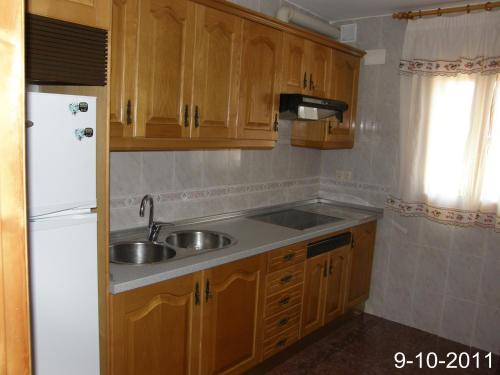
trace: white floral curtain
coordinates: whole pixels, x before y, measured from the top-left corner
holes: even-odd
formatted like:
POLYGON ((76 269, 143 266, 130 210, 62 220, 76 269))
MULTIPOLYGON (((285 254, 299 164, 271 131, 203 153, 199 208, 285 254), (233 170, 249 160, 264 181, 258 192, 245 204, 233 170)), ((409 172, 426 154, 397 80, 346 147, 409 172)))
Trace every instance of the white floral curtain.
POLYGON ((500 232, 500 12, 484 12, 475 14, 408 21, 400 68, 401 107, 400 172, 399 193, 395 196, 390 196, 387 203, 390 207, 404 215, 424 216, 436 221, 457 225, 477 225, 494 228, 500 232))

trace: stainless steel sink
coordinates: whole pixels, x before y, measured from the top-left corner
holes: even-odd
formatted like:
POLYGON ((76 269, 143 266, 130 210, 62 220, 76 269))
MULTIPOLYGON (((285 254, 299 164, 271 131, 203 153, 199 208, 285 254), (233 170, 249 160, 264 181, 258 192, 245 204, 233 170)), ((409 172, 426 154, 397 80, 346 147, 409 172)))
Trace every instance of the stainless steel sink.
POLYGON ((176 251, 163 244, 147 241, 134 241, 132 242, 122 242, 114 244, 110 246, 110 262, 117 263, 140 264, 161 262, 174 257, 176 255, 176 251))
POLYGON ((179 231, 170 233, 167 237, 165 241, 167 245, 176 249, 185 249, 199 251, 205 251, 226 248, 235 244, 237 240, 227 234, 219 232, 199 230, 187 230, 185 231, 179 231))

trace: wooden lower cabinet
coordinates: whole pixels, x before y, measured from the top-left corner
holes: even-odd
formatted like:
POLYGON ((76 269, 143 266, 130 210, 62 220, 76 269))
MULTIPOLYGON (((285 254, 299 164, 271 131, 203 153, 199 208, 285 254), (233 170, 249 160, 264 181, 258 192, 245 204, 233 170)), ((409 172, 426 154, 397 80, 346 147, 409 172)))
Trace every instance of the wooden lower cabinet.
MULTIPOLYGON (((302 319, 302 335, 306 335, 318 329, 342 315, 346 308, 345 303, 346 289, 348 285, 349 267, 349 263, 351 251, 351 246, 347 245, 331 251, 308 259, 306 263, 306 271, 304 293, 304 303, 302 319)), ((368 297, 367 293, 363 298, 368 297)))
POLYGON ((308 259, 306 263, 306 267, 304 293, 303 304, 302 327, 302 335, 306 335, 314 331, 323 325, 324 296, 327 273, 328 255, 327 253, 308 259))
POLYGON ((111 301, 112 338, 111 343, 111 373, 115 375, 206 374, 238 374, 258 363, 261 356, 263 278, 265 270, 265 256, 257 256, 200 272, 112 296, 111 301))
POLYGON ((210 374, 238 374, 258 363, 261 355, 262 315, 263 278, 265 270, 265 256, 257 256, 251 258, 217 267, 206 271, 204 276, 202 334, 201 366, 203 375, 210 374))
POLYGON ((340 316, 347 310, 365 301, 369 292, 376 224, 372 222, 352 228, 352 243, 307 259, 307 242, 291 245, 271 252, 111 296, 111 375, 138 375, 187 374, 192 375, 240 374, 286 348, 301 338, 340 316))
POLYGON ((115 295, 111 299, 111 374, 118 375, 168 374, 195 374, 199 373, 198 362, 199 354, 201 306, 196 303, 195 298, 196 286, 201 284, 201 273, 196 273, 149 286, 115 295))
POLYGON ((351 308, 362 303, 367 299, 369 295, 373 257, 376 231, 376 222, 375 221, 352 228, 352 249, 349 262, 349 270, 347 291, 345 301, 345 308, 351 308))
POLYGON ((328 269, 328 277, 326 281, 324 316, 324 324, 326 324, 344 313, 344 298, 348 272, 348 264, 350 248, 348 245, 331 252, 329 256, 328 269))

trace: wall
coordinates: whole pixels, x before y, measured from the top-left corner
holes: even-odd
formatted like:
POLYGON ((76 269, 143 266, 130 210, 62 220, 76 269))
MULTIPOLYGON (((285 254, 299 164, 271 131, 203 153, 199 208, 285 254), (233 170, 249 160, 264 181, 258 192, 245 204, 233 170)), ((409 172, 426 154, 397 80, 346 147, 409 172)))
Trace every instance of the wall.
MULTIPOLYGON (((500 235, 486 229, 453 227, 418 218, 404 218, 386 209, 383 220, 379 222, 373 272, 371 296, 366 305, 367 312, 463 343, 498 353, 500 348, 500 235)), ((360 77, 359 98, 355 147, 351 150, 341 151, 323 151, 322 158, 320 189, 321 196, 347 201, 363 202, 382 207, 387 193, 396 191, 398 175, 399 133, 399 87, 398 64, 404 38, 405 22, 392 20, 389 16, 358 20, 358 46, 364 49, 376 49, 383 48, 387 50, 387 60, 385 65, 362 66, 360 77), (347 181, 337 178, 337 171, 352 171, 352 181, 347 181)))
POLYGON ((290 122, 280 120, 279 142, 273 150, 230 150, 208 151, 144 152, 113 152, 110 159, 111 169, 110 187, 111 193, 111 230, 123 229, 147 224, 147 218, 140 218, 138 213, 141 199, 145 194, 152 193, 155 199, 155 216, 157 220, 169 221, 216 214, 310 198, 319 195, 320 151, 293 147, 290 146, 290 122))

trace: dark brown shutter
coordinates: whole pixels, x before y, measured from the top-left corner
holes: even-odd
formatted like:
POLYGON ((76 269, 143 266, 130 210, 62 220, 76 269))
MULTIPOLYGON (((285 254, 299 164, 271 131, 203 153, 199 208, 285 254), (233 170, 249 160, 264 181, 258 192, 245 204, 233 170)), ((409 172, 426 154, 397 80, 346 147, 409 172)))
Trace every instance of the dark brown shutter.
POLYGON ((107 55, 107 31, 100 29, 29 14, 26 15, 26 81, 33 83, 102 86, 106 85, 107 55))

